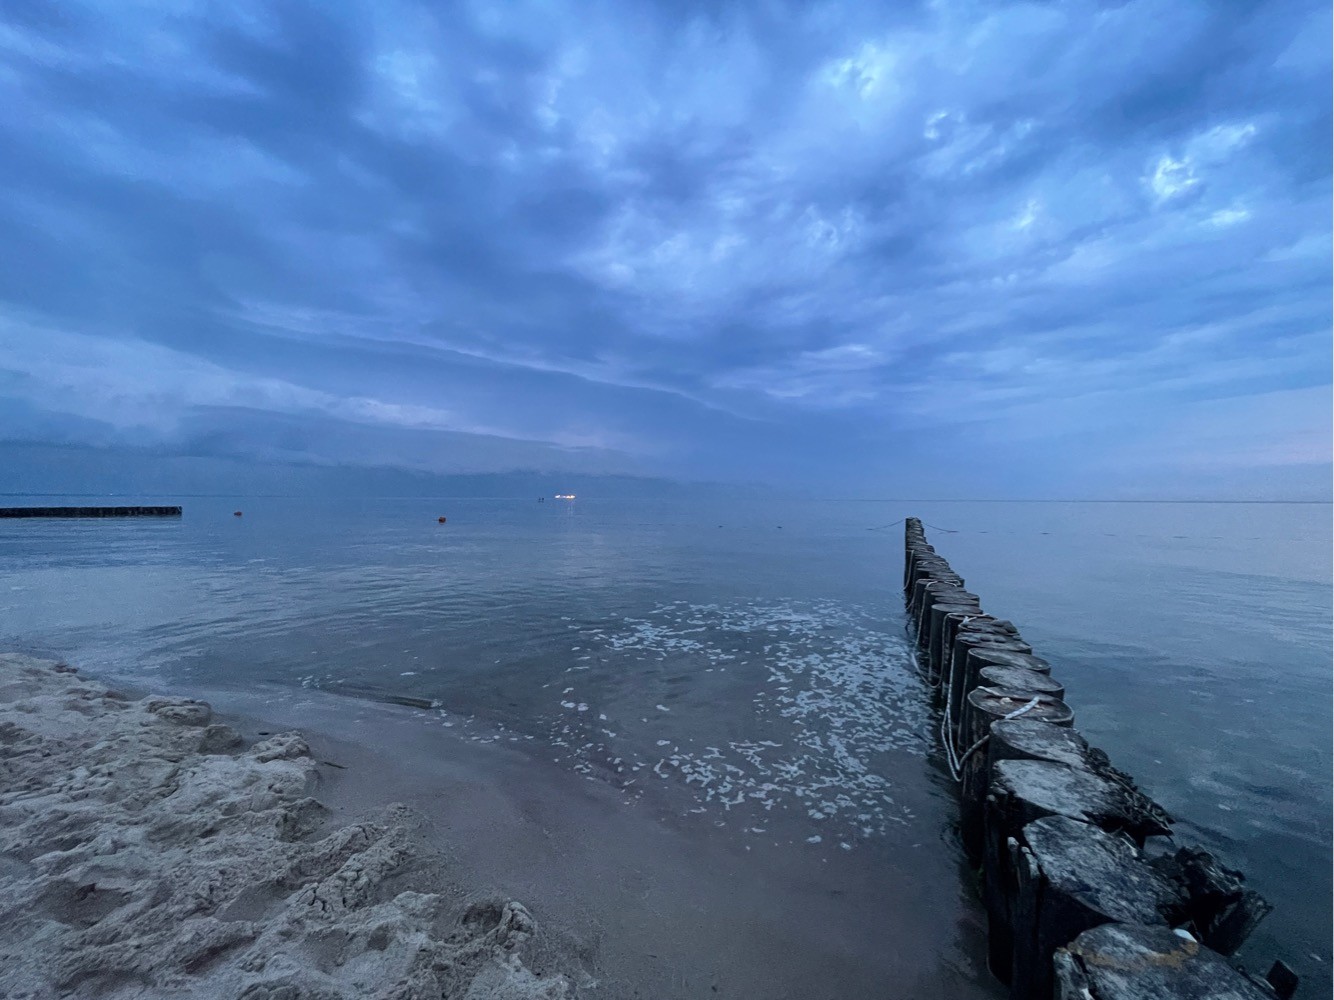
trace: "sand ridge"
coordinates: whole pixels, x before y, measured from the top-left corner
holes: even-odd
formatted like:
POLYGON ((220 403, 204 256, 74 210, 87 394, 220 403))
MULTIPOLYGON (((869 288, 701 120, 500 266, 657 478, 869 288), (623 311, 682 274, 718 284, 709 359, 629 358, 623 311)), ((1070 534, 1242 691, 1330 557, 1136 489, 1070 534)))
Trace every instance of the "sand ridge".
POLYGON ((389 806, 377 819, 328 830, 324 808, 309 792, 317 765, 299 732, 280 733, 248 747, 236 731, 215 721, 207 703, 178 698, 127 698, 61 664, 17 655, 0 655, 0 999, 31 1000, 71 996, 120 1000, 212 996, 260 1000, 425 1000, 557 1000, 575 995, 565 976, 534 974, 521 959, 538 928, 522 904, 504 900, 474 901, 452 920, 454 907, 438 893, 398 890, 402 872, 431 864, 415 855, 414 817, 402 806, 389 806))

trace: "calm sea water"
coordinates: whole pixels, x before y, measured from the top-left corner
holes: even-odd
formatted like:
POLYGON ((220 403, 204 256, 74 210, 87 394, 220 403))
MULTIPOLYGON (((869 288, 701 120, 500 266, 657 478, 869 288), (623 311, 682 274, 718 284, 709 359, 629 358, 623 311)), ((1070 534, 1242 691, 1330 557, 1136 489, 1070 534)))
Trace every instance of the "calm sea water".
POLYGON ((1328 505, 667 501, 185 498, 181 521, 0 521, 0 645, 67 657, 80 666, 152 685, 299 688, 428 706, 444 725, 480 742, 505 741, 711 830, 823 852, 856 852, 913 832, 933 749, 926 700, 903 638, 901 517, 914 513, 989 611, 1013 619, 1066 683, 1079 728, 1179 818, 1179 834, 1221 854, 1277 905, 1247 950, 1256 967, 1279 955, 1305 975, 1304 996, 1328 995, 1331 929, 1331 513, 1328 505))

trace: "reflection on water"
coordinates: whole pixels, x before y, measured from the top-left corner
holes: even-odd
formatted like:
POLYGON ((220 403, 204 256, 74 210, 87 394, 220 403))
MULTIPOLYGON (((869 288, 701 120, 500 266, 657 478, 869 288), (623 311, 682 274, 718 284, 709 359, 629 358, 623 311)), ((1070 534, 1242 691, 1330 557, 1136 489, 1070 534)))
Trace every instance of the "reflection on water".
POLYGON ((293 685, 439 707, 442 722, 482 740, 505 740, 655 804, 665 816, 814 851, 845 850, 910 826, 929 740, 924 698, 902 638, 900 517, 914 513, 989 609, 1016 621, 1067 684, 1080 728, 1181 818, 1181 832, 1219 851, 1279 905, 1251 947, 1258 960, 1279 953, 1308 977, 1312 997, 1328 982, 1330 923, 1330 507, 1320 505, 805 503, 421 500, 319 502, 260 498, 185 499, 182 521, 0 522, 0 642, 68 657, 91 669, 212 686, 293 685))

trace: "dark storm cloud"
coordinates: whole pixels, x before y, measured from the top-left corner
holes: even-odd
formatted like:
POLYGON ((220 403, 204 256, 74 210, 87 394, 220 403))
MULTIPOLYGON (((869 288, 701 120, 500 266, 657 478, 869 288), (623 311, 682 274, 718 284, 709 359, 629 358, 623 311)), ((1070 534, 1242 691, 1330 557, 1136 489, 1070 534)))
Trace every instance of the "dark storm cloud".
POLYGON ((151 444, 201 452, 459 469, 553 467, 828 483, 833 490, 906 490, 922 482, 968 495, 1152 493, 1167 479, 1246 494, 1264 477, 1327 489, 1329 449, 1329 12, 1323 5, 1138 2, 1122 4, 676 5, 6 5, 0 30, 0 346, 0 402, 9 440, 151 444))

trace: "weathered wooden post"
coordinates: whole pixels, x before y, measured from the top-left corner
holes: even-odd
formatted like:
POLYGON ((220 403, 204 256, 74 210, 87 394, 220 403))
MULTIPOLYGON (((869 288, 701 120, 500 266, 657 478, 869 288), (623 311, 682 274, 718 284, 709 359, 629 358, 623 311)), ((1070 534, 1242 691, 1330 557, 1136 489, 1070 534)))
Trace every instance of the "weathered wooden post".
POLYGON ((1069 944, 1082 932, 1113 921, 1168 925, 1174 921, 1183 901, 1175 887, 1147 864, 1138 850, 1126 839, 1065 817, 1053 816, 1025 825, 1018 841, 1010 844, 1011 862, 1018 878, 1013 912, 1012 1000, 1030 1000, 1052 996, 1052 960, 1056 949, 1069 944))
POLYGON ((948 673, 954 645, 961 632, 992 635, 1008 635, 1016 639, 1020 639, 1017 628, 1011 623, 984 613, 976 616, 951 616, 944 621, 939 643, 939 649, 933 652, 942 674, 948 673))
POLYGON ((946 620, 953 616, 957 619, 972 619, 982 616, 982 608, 976 599, 956 596, 949 600, 938 600, 927 609, 928 620, 923 630, 927 640, 922 643, 926 656, 927 670, 930 674, 932 683, 940 679, 941 660, 940 653, 946 629, 946 620))
POLYGON ((976 742, 978 729, 985 721, 988 740, 983 748, 971 756, 962 768, 960 802, 962 840, 970 861, 977 865, 982 852, 983 807, 990 781, 991 769, 1000 760, 1043 760, 1078 767, 1086 766, 1089 747, 1086 740, 1072 728, 1074 714, 1063 702, 1060 707, 1041 704, 1020 718, 1004 719, 1006 702, 996 696, 973 692, 979 695, 979 702, 971 705, 974 728, 969 746, 976 742))
POLYGON ((933 552, 919 552, 913 562, 907 591, 910 595, 917 580, 925 576, 939 576, 962 584, 962 579, 950 566, 947 560, 933 552))
POLYGON ((1046 674, 1051 672, 1050 664, 1044 659, 1031 653, 1022 653, 998 647, 978 647, 970 651, 970 656, 980 667, 990 666, 1014 667, 1046 674))
POLYGON ((924 535, 914 533, 910 525, 907 524, 905 534, 905 561, 903 585, 906 594, 910 589, 912 573, 912 569, 917 559, 922 555, 934 554, 934 548, 925 541, 924 535))
POLYGON ((962 738, 968 693, 987 682, 983 680, 983 673, 989 670, 993 672, 991 686, 1010 687, 1016 690, 1030 690, 1035 693, 1050 694, 1057 698, 1064 698, 1064 687, 1050 678, 1049 672, 1012 666, 1000 666, 989 662, 998 653, 1025 656, 1030 654, 1018 652, 1009 644, 993 642, 970 646, 962 659, 954 662, 954 689, 958 694, 958 714, 953 717, 955 728, 962 738), (1037 674, 1047 679, 1042 681, 1028 675, 1037 674), (1020 671, 1012 674, 1000 673, 1004 671, 1020 671), (1003 678, 1009 678, 1009 683, 1002 683, 1003 678))
POLYGON ((993 619, 979 608, 971 611, 958 611, 949 613, 942 617, 939 630, 929 635, 927 655, 934 671, 939 674, 944 674, 946 667, 946 657, 958 628, 961 624, 984 621, 993 619))
POLYGON ((1183 936, 1167 927, 1129 923, 1107 923, 1082 933, 1070 944, 1056 952, 1054 959, 1055 1000, 1142 1000, 1146 998, 1178 1000, 1274 1000, 1274 995, 1228 965, 1224 959, 1188 936, 1183 936))
POLYGON ((1023 653, 1031 652, 1031 648, 1016 636, 992 632, 962 631, 957 634, 952 654, 945 672, 949 680, 946 709, 948 722, 947 729, 958 740, 964 700, 976 683, 975 669, 970 676, 968 657, 970 650, 978 646, 1000 648, 1023 653))
POLYGON ((952 572, 946 560, 940 556, 927 544, 914 549, 909 561, 907 577, 905 584, 905 595, 911 595, 915 584, 919 577, 933 572, 952 572))
POLYGON ((906 557, 904 587, 905 594, 910 594, 919 566, 934 565, 938 566, 945 563, 943 557, 939 556, 931 545, 925 542, 917 542, 910 547, 906 557))
POLYGON ((930 660, 931 636, 940 629, 944 615, 951 611, 959 611, 981 613, 980 604, 976 596, 960 589, 948 591, 938 589, 931 592, 930 598, 918 623, 917 634, 917 643, 930 660))
POLYGON ((1097 826, 1112 832, 1125 831, 1142 846, 1146 832, 1156 832, 1158 826, 1146 831, 1146 819, 1124 787, 1081 768, 1045 761, 1023 760, 1001 760, 994 766, 984 809, 983 865, 985 870, 983 897, 988 916, 990 966, 997 976, 1008 982, 1013 945, 1011 916, 1016 880, 1010 860, 1009 841, 1018 839, 1023 828, 1031 822, 1049 816, 1062 816, 1097 826))
MULTIPOLYGON (((1024 692, 1031 694, 1042 694, 1060 700, 1065 698, 1065 687, 1048 673, 1011 666, 985 665, 976 670, 976 689, 984 687, 1024 692)), ((974 651, 970 651, 970 659, 975 665, 974 651)), ((965 718, 967 714, 967 706, 965 705, 965 718)))
POLYGON ((913 599, 911 611, 914 624, 920 625, 922 615, 925 609, 937 595, 943 597, 958 594, 976 598, 976 596, 964 590, 959 582, 945 574, 936 573, 929 576, 920 576, 914 586, 913 599))
MULTIPOLYGON (((1064 732, 1072 732, 1073 711, 1059 698, 1037 696, 1037 703, 1030 705, 1035 696, 979 688, 969 693, 967 701, 967 728, 962 730, 961 751, 967 757, 962 762, 960 828, 961 838, 968 858, 976 864, 983 854, 984 817, 983 804, 989 781, 989 760, 1050 759, 1011 752, 1003 727, 1026 721, 1064 732), (1001 729, 1000 750, 993 751, 997 729, 1001 729), (1021 717, 1011 719, 1018 711, 1024 711, 1021 717), (979 745, 985 736, 987 744, 979 745)), ((1065 758, 1071 764, 1083 764, 1083 757, 1065 758)))
POLYGON ((955 626, 953 640, 946 648, 950 657, 956 656, 961 647, 986 644, 1003 645, 1017 652, 1032 653, 1032 647, 1025 642, 1015 627, 1010 623, 1001 619, 990 618, 959 623, 955 626))

